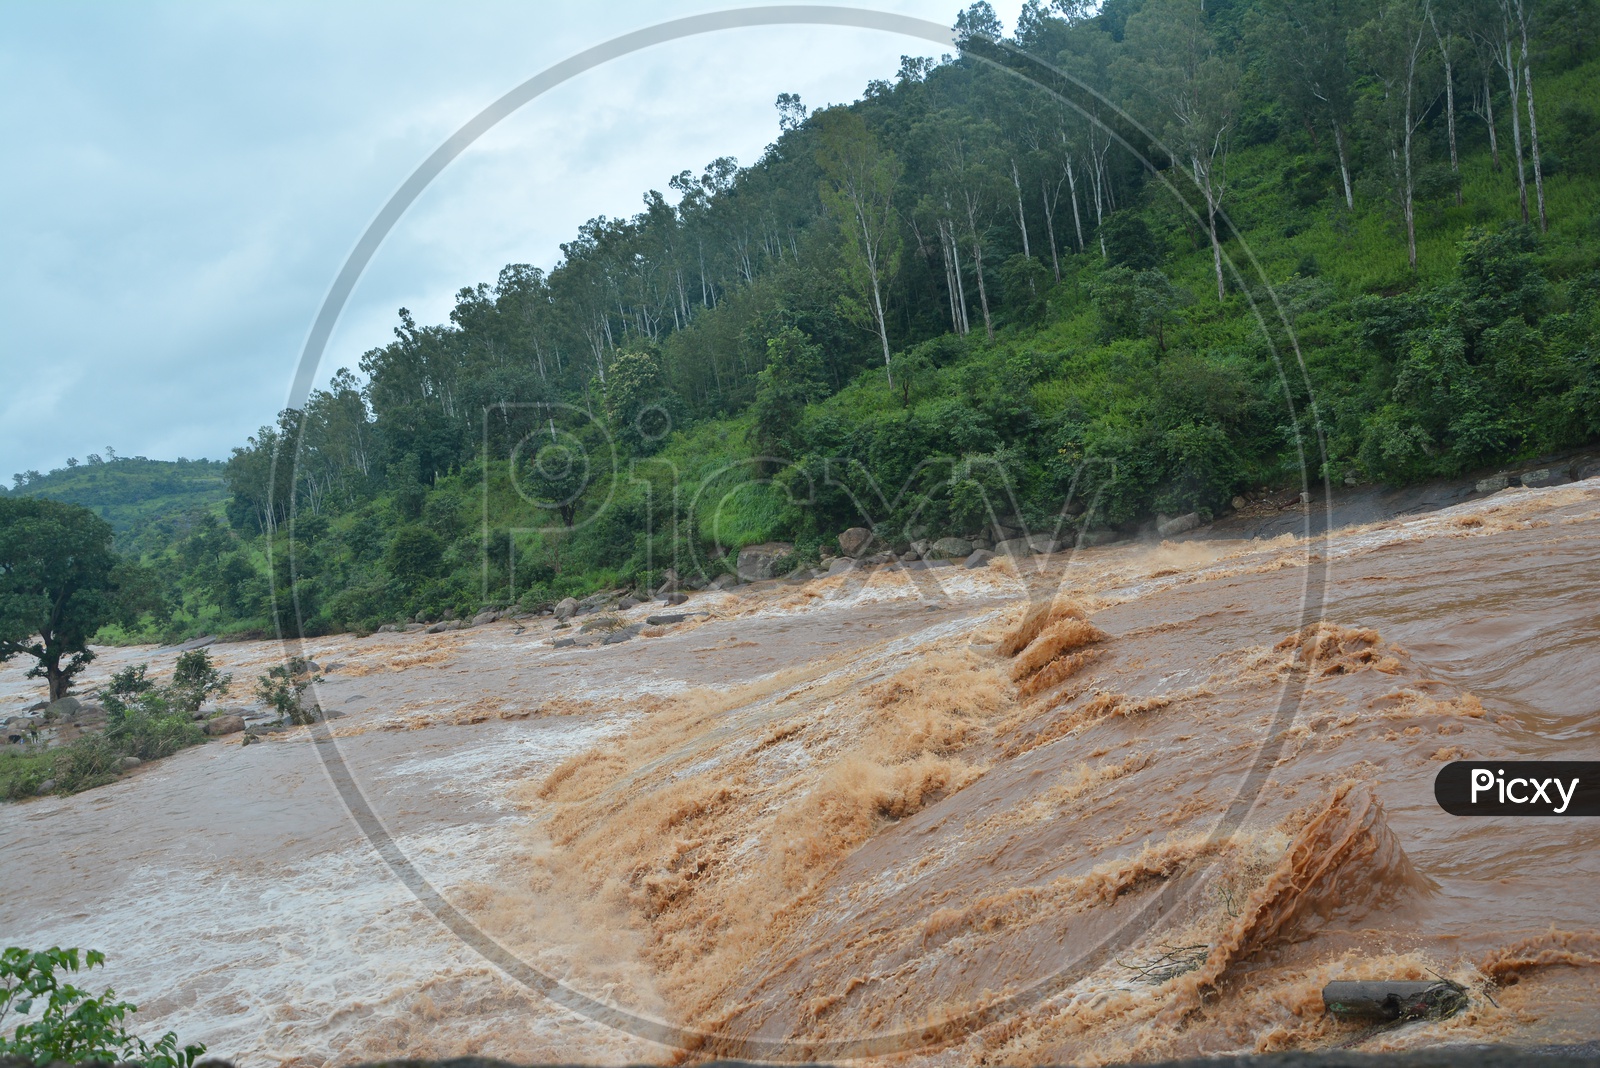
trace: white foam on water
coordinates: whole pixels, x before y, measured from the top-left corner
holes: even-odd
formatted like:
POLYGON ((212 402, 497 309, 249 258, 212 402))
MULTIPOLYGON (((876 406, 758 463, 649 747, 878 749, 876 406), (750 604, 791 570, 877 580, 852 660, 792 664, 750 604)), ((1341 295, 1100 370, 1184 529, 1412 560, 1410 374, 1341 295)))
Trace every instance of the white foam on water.
MULTIPOLYGON (((241 1065, 347 1061, 407 1043, 417 1024, 437 1012, 430 1041, 436 1050, 478 1048, 524 1059, 604 1056, 608 1060, 659 1055, 659 1051, 567 1012, 505 979, 433 919, 370 849, 350 849, 314 857, 281 868, 269 877, 242 878, 227 871, 145 865, 135 871, 123 899, 104 903, 92 916, 64 919, 41 916, 32 928, 7 932, 7 941, 30 946, 69 945, 109 948, 108 967, 89 977, 142 1007, 132 1022, 147 1041, 170 1029, 241 1065)), ((514 820, 401 837, 397 844, 447 897, 452 886, 493 877, 496 862, 513 843, 514 820)))

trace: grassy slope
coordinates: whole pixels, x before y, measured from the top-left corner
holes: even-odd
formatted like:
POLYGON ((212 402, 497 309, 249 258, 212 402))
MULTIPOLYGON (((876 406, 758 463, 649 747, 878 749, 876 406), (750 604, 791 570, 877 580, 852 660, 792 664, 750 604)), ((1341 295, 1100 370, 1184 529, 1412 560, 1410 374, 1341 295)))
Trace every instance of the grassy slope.
POLYGON ((223 463, 202 460, 170 461, 124 458, 110 462, 58 469, 12 493, 16 495, 42 497, 87 507, 108 521, 120 536, 153 519, 180 514, 196 508, 211 508, 226 500, 227 490, 222 475, 223 463))

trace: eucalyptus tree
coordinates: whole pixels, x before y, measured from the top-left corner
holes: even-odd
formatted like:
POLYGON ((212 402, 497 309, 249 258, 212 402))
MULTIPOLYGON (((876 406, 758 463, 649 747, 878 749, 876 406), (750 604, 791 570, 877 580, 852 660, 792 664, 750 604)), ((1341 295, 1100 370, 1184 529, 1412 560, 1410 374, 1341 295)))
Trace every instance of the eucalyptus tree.
POLYGON ((1541 155, 1539 142, 1529 42, 1527 7, 1524 0, 1500 0, 1500 6, 1506 27, 1508 59, 1510 51, 1509 45, 1513 24, 1520 46, 1519 56, 1529 124, 1531 163, 1535 184, 1540 228, 1542 232, 1548 230, 1541 155))
POLYGON ((1485 125, 1491 156, 1492 170, 1501 170, 1501 162, 1497 123, 1494 106, 1494 81, 1499 70, 1499 53, 1494 34, 1490 27, 1491 15, 1498 15, 1495 0, 1458 0, 1463 28, 1471 45, 1475 68, 1475 82, 1470 109, 1485 125))
POLYGON ((1239 71, 1232 61, 1220 54, 1207 27, 1202 0, 1152 0, 1128 19, 1123 40, 1129 56, 1123 75, 1167 147, 1173 166, 1186 169, 1204 199, 1205 221, 1212 248, 1218 301, 1225 299, 1226 291, 1217 218, 1227 192, 1227 166, 1234 132, 1239 71))
POLYGON ((1355 73, 1349 51, 1349 38, 1352 27, 1363 21, 1365 0, 1269 0, 1252 11, 1247 21, 1246 46, 1254 55, 1254 63, 1275 96, 1300 113, 1309 128, 1325 123, 1333 140, 1346 208, 1354 209, 1350 140, 1355 102, 1355 73))
POLYGON ((1391 191, 1402 218, 1406 239, 1408 264, 1414 271, 1417 265, 1415 198, 1417 135, 1435 96, 1426 44, 1430 28, 1427 18, 1427 0, 1377 0, 1372 16, 1357 32, 1358 48, 1369 80, 1365 103, 1368 117, 1381 137, 1388 160, 1391 191))
MULTIPOLYGON (((1464 13, 1459 5, 1448 0, 1430 0, 1425 10, 1442 66, 1446 104, 1447 134, 1451 171, 1459 176, 1459 161, 1455 93, 1455 59, 1462 54, 1463 41, 1459 23, 1464 13)), ((1458 181, 1456 192, 1457 205, 1462 204, 1462 192, 1458 181)))
POLYGON ((835 107, 814 118, 820 137, 818 161, 823 173, 820 196, 841 230, 843 269, 855 293, 869 311, 881 344, 886 374, 892 386, 891 354, 885 312, 884 290, 899 268, 903 243, 892 199, 903 168, 894 153, 884 148, 855 111, 835 107))
POLYGON ((347 507, 368 492, 371 476, 376 472, 377 440, 360 384, 349 369, 341 368, 333 377, 327 389, 313 391, 306 401, 298 440, 287 443, 294 455, 280 457, 280 463, 291 462, 296 474, 296 487, 303 492, 296 505, 313 513, 347 507))
POLYGON ((942 205, 950 253, 958 291, 962 296, 962 318, 965 323, 966 313, 960 262, 960 236, 969 240, 974 276, 987 339, 994 339, 993 319, 984 271, 984 256, 987 233, 999 198, 1002 179, 994 164, 991 150, 998 134, 992 125, 972 118, 968 114, 951 108, 936 119, 932 131, 937 138, 939 166, 930 180, 942 205))
MULTIPOLYGON (((1494 64, 1506 78, 1512 137, 1512 160, 1516 174, 1521 216, 1524 224, 1530 221, 1527 185, 1527 171, 1524 164, 1521 113, 1524 85, 1531 91, 1531 72, 1524 77, 1523 64, 1518 57, 1516 25, 1513 21, 1513 0, 1480 0, 1474 5, 1473 32, 1483 50, 1493 57, 1494 64)), ((1542 195, 1542 175, 1536 166, 1536 184, 1542 195)), ((1520 3, 1515 6, 1520 14, 1520 3)))
POLYGON ((564 368, 560 347, 554 328, 554 311, 550 289, 543 270, 526 264, 511 264, 501 270, 496 282, 494 299, 506 345, 521 363, 531 363, 543 382, 559 381, 564 368))
MULTIPOLYGON (((1066 73, 1099 93, 1088 101, 1088 114, 1080 114, 1062 107, 1055 126, 1056 146, 1069 187, 1079 251, 1084 248, 1084 231, 1078 203, 1078 182, 1081 176, 1088 182, 1083 194, 1085 204, 1093 207, 1095 230, 1117 206, 1107 158, 1113 142, 1107 130, 1110 106, 1106 98, 1126 95, 1113 79, 1122 49, 1099 19, 1076 18, 1069 22, 1056 63, 1066 73)), ((1103 238, 1099 240, 1103 259, 1107 253, 1103 238)))

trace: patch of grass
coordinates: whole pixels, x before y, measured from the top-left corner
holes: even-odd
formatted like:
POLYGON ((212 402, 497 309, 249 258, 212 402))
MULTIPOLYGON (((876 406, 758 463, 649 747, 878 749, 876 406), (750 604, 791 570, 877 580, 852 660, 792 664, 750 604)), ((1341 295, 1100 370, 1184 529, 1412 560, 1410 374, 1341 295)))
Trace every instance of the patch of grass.
POLYGON ((14 800, 36 794, 40 784, 50 778, 54 768, 55 754, 47 752, 22 753, 12 752, 0 755, 0 800, 14 800))

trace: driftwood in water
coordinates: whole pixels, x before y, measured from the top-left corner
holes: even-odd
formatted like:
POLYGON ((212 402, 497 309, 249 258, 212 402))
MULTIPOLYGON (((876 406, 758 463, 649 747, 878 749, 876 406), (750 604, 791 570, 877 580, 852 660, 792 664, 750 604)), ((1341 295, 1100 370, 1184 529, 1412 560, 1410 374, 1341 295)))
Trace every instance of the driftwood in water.
POLYGON ((1337 981, 1329 983, 1322 989, 1326 1012, 1344 1018, 1383 1021, 1447 1018, 1462 1010, 1468 1003, 1465 988, 1455 982, 1440 979, 1424 981, 1337 981))

